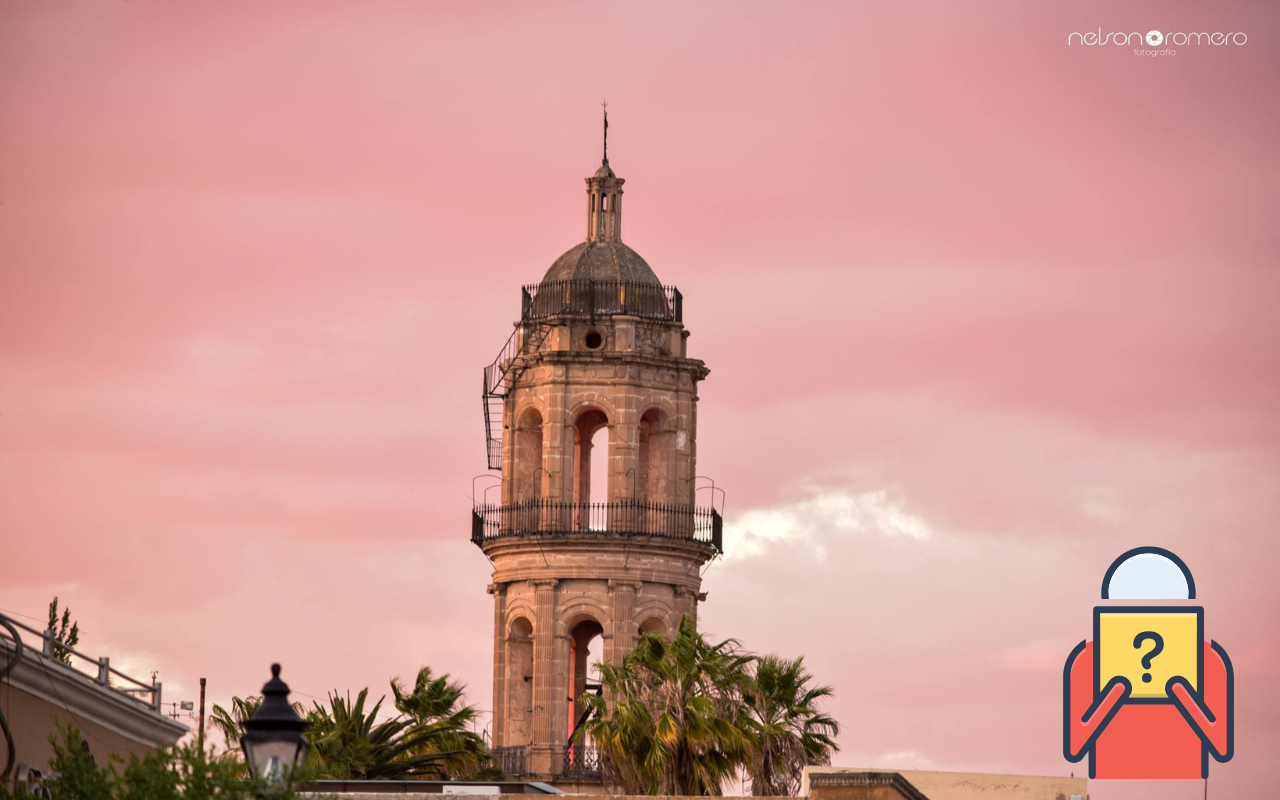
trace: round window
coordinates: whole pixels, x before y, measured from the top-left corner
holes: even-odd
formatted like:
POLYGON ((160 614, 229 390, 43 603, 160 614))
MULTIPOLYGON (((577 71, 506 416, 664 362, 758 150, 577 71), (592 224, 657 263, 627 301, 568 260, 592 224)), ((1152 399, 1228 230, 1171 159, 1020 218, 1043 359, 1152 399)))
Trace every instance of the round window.
POLYGON ((588 349, 597 349, 601 347, 603 343, 603 336, 597 331, 591 330, 584 336, 584 343, 588 349))

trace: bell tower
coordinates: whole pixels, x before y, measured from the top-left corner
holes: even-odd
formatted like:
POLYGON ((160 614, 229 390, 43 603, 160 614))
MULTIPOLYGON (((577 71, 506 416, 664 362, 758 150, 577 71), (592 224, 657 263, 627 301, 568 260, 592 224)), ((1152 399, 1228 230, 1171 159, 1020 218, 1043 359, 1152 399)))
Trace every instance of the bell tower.
POLYGON ((599 762, 589 742, 568 744, 576 728, 586 722, 582 694, 598 690, 593 664, 618 664, 644 631, 672 634, 684 614, 695 613, 701 594, 701 567, 721 550, 721 520, 713 495, 699 490, 696 468, 697 385, 709 372, 702 361, 688 357, 681 292, 661 283, 645 261, 621 240, 623 183, 608 164, 605 115, 605 155, 599 169, 587 179, 587 237, 554 261, 540 282, 522 288, 520 317, 507 343, 484 372, 483 394, 489 467, 502 472, 494 503, 478 500, 473 510, 472 539, 493 563, 494 633, 493 744, 505 771, 590 790, 600 783, 599 762))

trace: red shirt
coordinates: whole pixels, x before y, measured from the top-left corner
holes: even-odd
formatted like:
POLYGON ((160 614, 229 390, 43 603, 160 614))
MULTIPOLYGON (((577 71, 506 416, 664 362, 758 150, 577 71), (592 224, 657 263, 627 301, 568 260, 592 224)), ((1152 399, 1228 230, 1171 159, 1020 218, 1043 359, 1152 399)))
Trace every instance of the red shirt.
POLYGON ((1185 680, 1173 677, 1166 686, 1172 702, 1157 704, 1124 703, 1132 690, 1126 678, 1113 678, 1099 694, 1094 708, 1096 682, 1093 667, 1092 642, 1081 642, 1068 658, 1064 672, 1064 756, 1074 763, 1089 755, 1089 778, 1136 778, 1140 779, 1207 778, 1209 754, 1222 763, 1232 758, 1233 672, 1228 656, 1216 643, 1205 642, 1202 692, 1195 692, 1185 680))

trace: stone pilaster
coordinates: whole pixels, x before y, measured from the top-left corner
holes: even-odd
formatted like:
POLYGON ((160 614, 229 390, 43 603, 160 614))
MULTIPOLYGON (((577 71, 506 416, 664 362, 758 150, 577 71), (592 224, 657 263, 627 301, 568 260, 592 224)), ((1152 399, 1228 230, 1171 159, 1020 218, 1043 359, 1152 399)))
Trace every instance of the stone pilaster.
POLYGON ((506 707, 509 694, 506 686, 507 664, 507 653, 505 624, 506 584, 494 583, 488 586, 486 591, 494 597, 494 644, 493 711, 493 740, 498 747, 505 744, 505 723, 507 716, 506 707))
POLYGON ((636 594, 643 586, 643 582, 611 579, 608 581, 612 602, 612 617, 611 636, 607 639, 603 661, 614 666, 620 665, 623 658, 634 646, 636 639, 636 624, 633 618, 636 594))
POLYGON ((546 774, 560 770, 553 760, 555 711, 563 704, 555 702, 557 693, 564 694, 565 688, 556 678, 557 647, 556 590, 559 581, 555 579, 532 579, 528 582, 535 592, 533 699, 533 738, 530 756, 532 769, 535 773, 546 774))

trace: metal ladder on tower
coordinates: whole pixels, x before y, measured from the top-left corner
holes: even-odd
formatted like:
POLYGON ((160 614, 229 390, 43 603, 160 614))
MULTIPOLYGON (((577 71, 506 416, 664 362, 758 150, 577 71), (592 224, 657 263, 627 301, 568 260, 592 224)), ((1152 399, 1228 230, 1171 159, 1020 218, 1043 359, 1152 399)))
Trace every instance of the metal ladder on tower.
POLYGON ((505 400, 530 361, 524 356, 537 352, 553 327, 549 324, 524 322, 515 329, 492 363, 484 368, 483 376, 482 399, 485 426, 487 462, 489 470, 498 470, 502 469, 502 423, 505 400))

